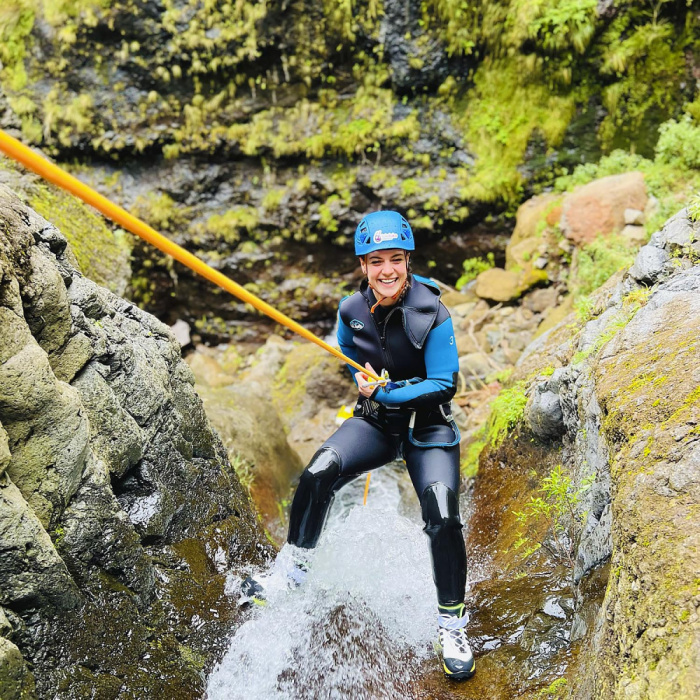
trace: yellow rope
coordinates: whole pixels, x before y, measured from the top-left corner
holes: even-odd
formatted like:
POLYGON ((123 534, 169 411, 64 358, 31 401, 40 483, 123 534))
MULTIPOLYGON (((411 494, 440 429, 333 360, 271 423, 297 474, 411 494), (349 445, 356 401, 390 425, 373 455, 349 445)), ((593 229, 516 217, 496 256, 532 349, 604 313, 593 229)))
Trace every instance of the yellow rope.
POLYGON ((301 336, 315 343, 336 357, 376 380, 381 379, 351 359, 284 314, 268 304, 175 243, 160 234, 152 228, 57 166, 31 150, 0 129, 0 151, 54 184, 66 190, 99 211, 105 216, 193 270, 197 273, 301 336))
POLYGON ((370 484, 371 472, 368 472, 366 480, 365 488, 364 493, 363 505, 366 506, 367 502, 369 488, 370 484))

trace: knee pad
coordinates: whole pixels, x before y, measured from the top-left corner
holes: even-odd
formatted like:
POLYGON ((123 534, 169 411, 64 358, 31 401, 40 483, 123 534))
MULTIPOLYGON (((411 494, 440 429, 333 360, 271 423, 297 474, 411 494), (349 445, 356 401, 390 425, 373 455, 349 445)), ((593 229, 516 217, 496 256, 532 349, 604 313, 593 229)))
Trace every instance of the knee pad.
POLYGON ((454 528, 461 529, 462 525, 459 513, 459 504, 457 494, 442 482, 436 482, 427 486, 421 496, 422 516, 425 523, 425 531, 429 534, 434 533, 444 528, 454 528))
POLYGON ((327 447, 323 447, 315 453, 307 467, 304 471, 300 478, 300 483, 309 488, 320 491, 328 489, 333 485, 340 475, 342 463, 339 455, 333 448, 327 447))
POLYGON ((334 488, 338 482, 341 470, 341 458, 333 448, 323 447, 314 456, 301 477, 292 504, 288 537, 288 542, 302 548, 312 548, 316 546, 334 497, 334 488))

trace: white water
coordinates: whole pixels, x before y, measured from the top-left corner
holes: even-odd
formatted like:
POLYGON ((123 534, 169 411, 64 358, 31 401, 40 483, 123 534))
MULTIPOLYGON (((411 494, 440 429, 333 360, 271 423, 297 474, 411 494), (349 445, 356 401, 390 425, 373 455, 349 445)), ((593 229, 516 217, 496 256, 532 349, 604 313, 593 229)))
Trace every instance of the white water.
MULTIPOLYGON (((412 490, 404 467, 386 467, 373 473, 367 507, 361 506, 365 478, 357 479, 338 494, 326 530, 313 555, 305 585, 295 590, 288 591, 286 571, 291 567, 296 548, 285 546, 267 576, 268 606, 259 609, 235 632, 226 655, 209 677, 208 700, 252 700, 342 698, 405 698, 411 696, 409 685, 416 678, 420 661, 433 655, 432 643, 436 630, 436 599, 426 538, 421 528, 416 496, 412 496, 417 523, 399 515, 402 487, 412 490)), ((228 591, 237 596, 241 580, 231 577, 228 591)))

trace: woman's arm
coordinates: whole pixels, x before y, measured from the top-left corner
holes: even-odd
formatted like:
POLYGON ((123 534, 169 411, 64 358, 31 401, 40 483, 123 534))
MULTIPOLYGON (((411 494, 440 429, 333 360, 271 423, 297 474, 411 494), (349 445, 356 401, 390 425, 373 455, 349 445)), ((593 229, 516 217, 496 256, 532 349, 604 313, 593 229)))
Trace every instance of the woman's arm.
MULTIPOLYGON (((360 362, 356 346, 353 341, 353 333, 349 326, 344 323, 340 314, 340 305, 339 306, 338 317, 337 338, 340 349, 345 355, 356 362, 360 362)), ((357 385, 355 375, 357 370, 347 363, 346 365, 353 379, 357 385)), ((345 298, 341 300, 340 304, 344 301, 345 298)))
POLYGON ((371 397, 381 404, 403 406, 410 408, 433 408, 450 401, 456 391, 459 368, 458 357, 452 321, 449 315, 444 321, 429 332, 424 347, 424 356, 427 379, 408 380, 405 385, 390 390, 379 388, 371 397))

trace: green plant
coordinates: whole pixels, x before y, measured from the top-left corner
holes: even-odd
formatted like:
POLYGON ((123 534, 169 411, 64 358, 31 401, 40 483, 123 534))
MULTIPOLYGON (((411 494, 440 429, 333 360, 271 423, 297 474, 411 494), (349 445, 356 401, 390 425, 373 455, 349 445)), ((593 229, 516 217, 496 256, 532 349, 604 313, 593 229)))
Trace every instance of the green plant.
POLYGON ((231 464, 237 476, 242 487, 249 492, 254 482, 255 475, 251 464, 242 458, 240 454, 235 454, 231 464))
POLYGON ((688 209, 690 219, 695 222, 700 221, 700 192, 696 192, 689 200, 688 209))
POLYGON ((460 463, 460 470, 463 478, 472 478, 476 476, 479 466, 479 457, 487 442, 483 438, 484 432, 482 429, 475 439, 468 447, 465 454, 460 463))
POLYGON ((547 526, 547 533, 551 533, 551 541, 545 537, 533 542, 529 535, 522 533, 515 545, 516 549, 529 545, 526 555, 540 547, 544 549, 556 560, 567 565, 573 569, 575 546, 580 535, 587 514, 578 512, 578 508, 583 494, 588 490, 595 479, 595 473, 584 479, 579 486, 574 486, 569 476, 563 472, 561 465, 557 465, 542 481, 538 491, 542 496, 532 496, 522 511, 513 512, 518 522, 523 526, 533 523, 539 526, 543 521, 547 526))
POLYGON ((486 430, 486 441, 494 448, 500 446, 510 431, 522 417, 527 403, 527 398, 524 381, 518 381, 510 387, 502 390, 491 404, 491 411, 486 430))
POLYGON ((599 287, 618 271, 630 266, 634 260, 636 253, 621 236, 600 236, 579 250, 575 274, 569 282, 570 292, 576 297, 588 295, 599 287))
POLYGON ((540 690, 537 695, 537 698, 560 698, 564 696, 568 682, 566 678, 558 678, 552 682, 549 686, 540 690))
POLYGON ((455 286, 458 291, 471 281, 477 277, 480 273, 492 268, 495 266, 495 260, 494 253, 487 253, 486 259, 479 257, 466 258, 463 262, 463 273, 457 281, 455 286))

